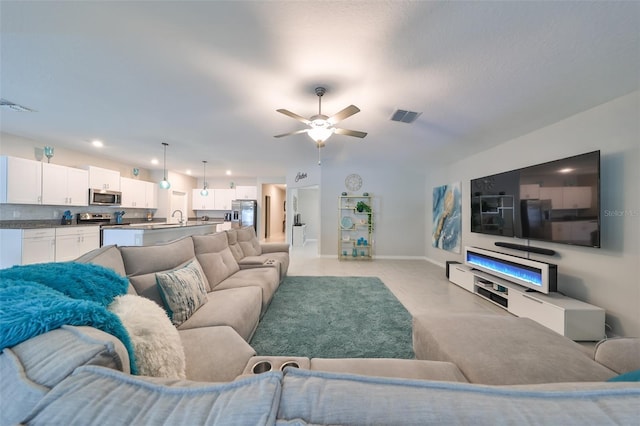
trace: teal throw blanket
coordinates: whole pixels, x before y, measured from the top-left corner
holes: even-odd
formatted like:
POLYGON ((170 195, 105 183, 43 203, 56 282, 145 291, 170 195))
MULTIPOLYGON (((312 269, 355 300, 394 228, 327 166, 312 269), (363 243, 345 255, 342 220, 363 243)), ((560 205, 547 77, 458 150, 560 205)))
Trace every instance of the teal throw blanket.
POLYGON ((106 309, 116 296, 126 294, 129 283, 127 279, 120 276, 110 269, 97 265, 69 262, 17 266, 0 271, 0 350, 15 345, 38 335, 65 325, 84 326, 92 326, 118 338, 126 346, 130 359, 131 374, 137 374, 133 345, 126 330, 117 316, 106 309))

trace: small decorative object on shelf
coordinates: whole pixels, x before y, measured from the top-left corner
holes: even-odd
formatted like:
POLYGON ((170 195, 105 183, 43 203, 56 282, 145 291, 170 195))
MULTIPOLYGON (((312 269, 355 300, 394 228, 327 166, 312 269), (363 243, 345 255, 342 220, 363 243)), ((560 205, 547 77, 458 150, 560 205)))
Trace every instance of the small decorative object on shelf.
POLYGON ((338 212, 339 216, 338 231, 338 258, 341 260, 371 260, 373 257, 373 250, 374 246, 373 233, 374 228, 372 203, 373 199, 369 196, 349 196, 343 195, 338 198, 338 212))

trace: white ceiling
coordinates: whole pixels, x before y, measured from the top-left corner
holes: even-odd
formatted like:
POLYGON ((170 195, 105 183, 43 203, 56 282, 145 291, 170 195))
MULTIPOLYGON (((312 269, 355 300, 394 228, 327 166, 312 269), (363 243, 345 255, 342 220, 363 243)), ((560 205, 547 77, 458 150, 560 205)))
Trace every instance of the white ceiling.
POLYGON ((33 113, 1 111, 1 131, 94 154, 90 141, 97 138, 105 142, 100 155, 151 170, 150 158, 162 158, 162 142, 168 142, 168 168, 179 171, 189 168, 201 176, 202 160, 209 160, 207 175, 219 175, 231 168, 236 176, 284 176, 286 171, 317 156, 314 144, 305 134, 275 140, 273 135, 303 128, 303 124, 274 111, 281 107, 308 117, 318 112, 314 86, 323 85, 329 89, 323 100, 323 113, 330 115, 353 103, 362 111, 340 123, 339 127, 369 132, 364 140, 334 134, 323 150, 324 161, 349 164, 365 161, 374 165, 422 169, 425 165, 451 162, 639 89, 640 83, 640 2, 534 2, 506 1, 448 2, 360 1, 321 2, 245 1, 67 2, 1 1, 1 97, 38 111, 33 113), (423 112, 413 125, 388 120, 396 107, 423 112))

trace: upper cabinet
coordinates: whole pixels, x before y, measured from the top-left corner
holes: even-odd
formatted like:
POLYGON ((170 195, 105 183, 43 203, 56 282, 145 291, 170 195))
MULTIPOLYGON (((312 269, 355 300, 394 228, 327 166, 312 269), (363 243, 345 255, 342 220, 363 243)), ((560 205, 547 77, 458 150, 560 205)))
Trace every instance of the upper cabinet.
POLYGON ((257 199, 257 187, 255 186, 236 186, 235 190, 236 194, 235 195, 235 199, 257 199))
POLYGON ((136 208, 149 208, 153 209, 157 208, 157 184, 150 182, 127 178, 120 178, 120 190, 122 193, 122 198, 121 207, 136 208))
POLYGON ((88 206, 88 172, 85 170, 68 167, 54 164, 42 163, 42 204, 51 205, 88 206))
POLYGON ((231 204, 232 200, 236 198, 237 196, 236 190, 232 189, 214 189, 214 210, 231 210, 231 204))
POLYGON ((207 197, 200 194, 201 188, 197 188, 192 190, 192 210, 215 210, 214 202, 215 194, 213 189, 209 189, 207 197))
POLYGON ((93 166, 85 166, 89 173, 89 187, 92 189, 101 189, 113 191, 121 191, 120 184, 120 172, 93 166))
POLYGON ((42 162, 14 157, 0 156, 0 203, 17 204, 42 204, 42 162))

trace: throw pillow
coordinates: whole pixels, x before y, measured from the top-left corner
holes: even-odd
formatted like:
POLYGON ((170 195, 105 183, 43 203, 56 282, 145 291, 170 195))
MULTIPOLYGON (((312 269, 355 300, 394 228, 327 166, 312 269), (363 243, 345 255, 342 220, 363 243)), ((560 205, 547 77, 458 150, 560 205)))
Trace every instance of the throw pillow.
POLYGON ((640 370, 634 370, 636 371, 632 371, 624 373, 614 377, 607 380, 609 382, 640 382, 640 370))
POLYGON ((248 226, 237 230, 237 239, 240 246, 245 256, 258 256, 262 254, 262 249, 257 238, 255 230, 252 226, 248 226))
POLYGON ((134 350, 139 374, 144 376, 163 377, 177 379, 184 379, 186 366, 184 350, 178 331, 171 323, 165 311, 154 302, 149 299, 134 295, 124 295, 116 297, 107 308, 118 316, 129 334, 134 350))
POLYGON ((181 268, 168 272, 156 273, 156 278, 160 294, 173 324, 178 326, 184 322, 201 306, 207 302, 207 295, 204 282, 204 278, 196 259, 181 268))

